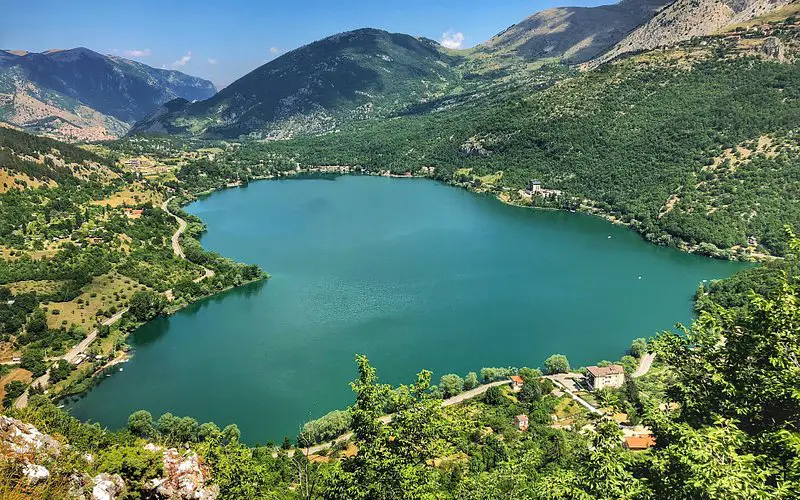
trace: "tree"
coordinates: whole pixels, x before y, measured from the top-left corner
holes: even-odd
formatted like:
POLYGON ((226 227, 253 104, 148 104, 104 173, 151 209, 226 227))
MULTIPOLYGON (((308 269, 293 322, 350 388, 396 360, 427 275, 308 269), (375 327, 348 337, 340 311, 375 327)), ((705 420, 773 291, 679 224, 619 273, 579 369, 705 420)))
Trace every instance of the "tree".
POLYGON ((20 367, 31 372, 35 378, 44 374, 47 370, 47 365, 44 359, 44 351, 37 349, 28 349, 23 352, 21 359, 20 367))
POLYGON ((110 335, 111 329, 110 325, 102 324, 98 327, 98 336, 101 338, 106 338, 110 335))
POLYGON ((166 298, 159 294, 150 290, 140 290, 135 292, 131 298, 129 305, 129 311, 136 320, 141 321, 147 321, 159 315, 163 310, 166 305, 166 298))
POLYGON ((325 480, 326 498, 368 499, 377 498, 422 498, 430 485, 432 470, 426 463, 442 451, 437 448, 442 423, 440 402, 426 395, 430 387, 431 372, 423 371, 418 374, 417 379, 408 392, 408 408, 396 413, 390 425, 383 424, 380 419, 384 399, 389 387, 378 383, 376 371, 369 363, 366 357, 359 355, 357 361, 359 368, 359 378, 350 385, 356 393, 356 401, 352 408, 352 428, 358 453, 326 471, 325 480))
POLYGON ((486 391, 484 395, 484 400, 487 404, 492 405, 497 405, 501 403, 503 398, 499 387, 493 386, 486 391))
POLYGON ((624 355, 621 359, 619 364, 623 367, 625 373, 631 373, 635 372, 638 366, 637 359, 630 355, 624 355))
POLYGON ((130 415, 127 422, 127 428, 134 435, 147 439, 153 438, 156 434, 156 430, 151 413, 145 410, 138 410, 130 415))
POLYGON ((441 377, 439 387, 443 391, 444 399, 449 398, 459 394, 462 392, 464 385, 464 380, 459 376, 455 374, 446 374, 441 377))
POLYGON ((565 373, 569 372, 570 366, 567 357, 561 354, 555 354, 547 358, 544 363, 547 374, 565 373))
POLYGON ((8 383, 4 386, 5 394, 3 400, 3 407, 10 407, 16 399, 24 393, 26 388, 26 384, 20 381, 15 380, 8 383))
POLYGON ((472 390, 480 385, 477 374, 474 372, 469 372, 465 378, 463 385, 463 389, 466 391, 472 390))
POLYGON ((236 424, 229 424, 222 430, 221 437, 224 443, 228 444, 231 443, 238 443, 241 436, 241 432, 236 424))
POLYGON ((638 338, 633 341, 629 350, 630 355, 638 359, 646 354, 648 350, 647 341, 643 338, 638 338))
POLYGON ((215 439, 220 437, 221 432, 219 428, 215 423, 211 422, 201 424, 198 428, 198 441, 202 442, 207 441, 211 439, 215 439))
POLYGON ((50 370, 50 382, 54 384, 58 382, 67 378, 75 367, 75 366, 67 361, 62 359, 57 362, 50 370))

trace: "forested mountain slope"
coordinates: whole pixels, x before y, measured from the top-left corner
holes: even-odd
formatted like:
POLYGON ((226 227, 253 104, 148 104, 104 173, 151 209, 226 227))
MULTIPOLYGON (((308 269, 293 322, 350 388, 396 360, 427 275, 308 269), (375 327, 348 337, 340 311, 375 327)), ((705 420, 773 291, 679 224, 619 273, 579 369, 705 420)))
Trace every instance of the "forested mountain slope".
POLYGON ((292 170, 296 165, 360 165, 369 170, 418 171, 423 167, 435 167, 436 177, 499 193, 508 200, 531 204, 516 194, 536 178, 546 187, 564 192, 559 196, 533 199, 533 203, 595 211, 632 226, 653 241, 690 248, 717 255, 729 255, 719 251, 783 253, 783 224, 800 225, 798 170, 800 166, 797 131, 800 126, 800 67, 797 63, 799 24, 793 20, 760 30, 697 39, 669 50, 647 53, 615 62, 535 93, 500 94, 437 113, 354 126, 333 135, 251 145, 240 152, 246 163, 258 162, 292 170))
POLYGON ((559 60, 571 64, 584 62, 594 58, 620 41, 633 30, 650 19, 659 9, 668 4, 671 0, 626 0, 616 4, 593 7, 560 7, 541 11, 512 26, 475 48, 477 54, 516 56, 528 60, 535 60, 544 58, 559 60))
POLYGON ((118 137, 126 132, 133 123, 165 102, 179 97, 191 100, 206 99, 217 91, 210 82, 172 70, 156 69, 140 63, 118 57, 102 55, 85 48, 76 48, 35 53, 0 51, 0 119, 36 132, 63 139, 79 140, 84 139, 94 140, 118 137))
POLYGON ((172 109, 163 109, 135 126, 131 133, 188 132, 209 137, 235 137, 252 133, 258 136, 289 136, 298 132, 320 132, 334 129, 343 120, 356 120, 385 116, 408 105, 442 96, 444 92, 458 78, 452 66, 457 58, 449 54, 433 41, 374 29, 362 29, 328 37, 285 54, 239 79, 208 100, 192 104, 171 103, 172 109))
POLYGON ((0 127, 0 177, 2 177, 1 193, 13 188, 24 189, 29 187, 52 186, 59 184, 74 184, 89 179, 102 183, 119 177, 120 170, 113 162, 83 149, 43 137, 39 137, 6 127, 0 127))

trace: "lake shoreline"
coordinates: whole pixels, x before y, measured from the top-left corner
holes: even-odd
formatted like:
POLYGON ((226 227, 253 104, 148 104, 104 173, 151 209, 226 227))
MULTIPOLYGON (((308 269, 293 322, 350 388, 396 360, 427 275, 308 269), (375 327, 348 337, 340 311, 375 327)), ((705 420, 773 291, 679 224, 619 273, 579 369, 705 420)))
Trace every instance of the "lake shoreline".
MULTIPOLYGON (((712 259, 755 263, 782 260, 782 257, 755 252, 747 253, 739 253, 737 247, 717 249, 728 255, 712 255, 702 251, 703 242, 692 244, 673 236, 678 242, 676 246, 662 244, 649 240, 637 225, 619 219, 613 213, 609 213, 597 207, 595 201, 587 198, 582 199, 578 208, 574 211, 558 207, 534 206, 522 202, 524 198, 515 199, 510 188, 481 189, 470 184, 450 179, 440 179, 431 174, 415 174, 405 175, 359 170, 353 167, 343 166, 333 166, 331 167, 314 167, 280 172, 281 175, 253 177, 252 181, 285 179, 306 176, 313 178, 319 176, 366 176, 402 179, 427 179, 463 189, 474 194, 490 195, 502 203, 519 208, 580 213, 600 218, 615 225, 625 227, 638 234, 648 243, 661 247, 674 248, 685 253, 701 255, 712 259)), ((181 205, 181 207, 219 191, 247 186, 248 184, 227 184, 218 188, 190 194, 194 198, 181 205)))
POLYGON ((145 330, 135 339, 135 363, 124 370, 126 377, 114 377, 86 399, 69 404, 76 417, 93 419, 117 429, 135 409, 193 415, 206 420, 242 423, 254 440, 281 437, 287 418, 301 418, 287 427, 294 428, 306 415, 317 416, 349 403, 339 386, 348 380, 352 352, 372 352, 392 383, 403 383, 405 374, 429 366, 440 374, 466 367, 539 362, 538 358, 520 360, 502 342, 478 353, 471 347, 491 327, 472 324, 450 325, 454 318, 466 318, 483 303, 535 353, 549 354, 563 349, 578 362, 617 357, 633 338, 649 335, 691 315, 691 293, 702 278, 723 278, 731 274, 711 259, 687 259, 678 252, 642 244, 641 238, 588 217, 562 217, 508 209, 487 196, 474 196, 445 182, 383 182, 356 175, 341 177, 348 182, 250 183, 250 190, 218 197, 187 199, 181 205, 202 201, 184 213, 193 220, 193 236, 197 239, 200 220, 209 228, 202 238, 203 248, 237 260, 280 269, 281 279, 267 292, 246 293, 215 302, 213 310, 205 305, 145 330), (656 282, 676 291, 658 316, 617 322, 605 306, 592 313, 607 329, 607 338, 598 345, 585 339, 583 321, 565 321, 546 306, 554 298, 565 307, 577 300, 565 295, 600 297, 611 279, 643 287, 633 302, 654 303, 653 290, 656 282), (200 409, 180 392, 191 374, 193 384, 234 388, 253 378, 260 403, 240 416, 222 392, 214 392, 218 409, 200 409), (329 394, 288 396, 284 386, 252 374, 248 367, 255 362, 260 375, 276 381, 295 371, 299 352, 310 357, 337 389, 329 394), (485 263, 499 263, 497 277, 508 276, 509 262, 517 262, 512 283, 493 283, 504 291, 487 295, 471 293, 485 263), (380 359, 383 355, 434 331, 442 331, 427 350, 413 349, 413 360, 380 359), (575 249, 597 244, 596 254, 609 256, 612 269, 597 268, 577 250, 574 260, 553 249, 556 244, 575 249), (462 351, 470 351, 443 361, 435 354, 454 328, 465 334, 462 351), (531 280, 563 283, 570 293, 532 292, 531 280), (427 263, 452 278, 429 287, 421 263, 427 263), (544 333, 555 328, 575 336, 577 348, 571 350, 544 333), (336 341, 337 361, 331 360, 324 335, 348 335, 336 341), (574 290, 585 270, 596 277, 588 288, 574 290), (269 428, 253 427, 251 415, 269 416, 269 428), (542 309, 529 319, 522 303, 539 304, 542 309), (360 332, 384 332, 378 346, 360 332), (538 335, 521 334, 532 318, 538 335), (335 261, 321 261, 312 257, 320 250, 335 261), (203 363, 203 373, 195 373, 189 361, 203 363), (280 411, 269 403, 279 391, 280 411), (665 272, 680 262, 682 273, 665 272), (221 340, 225 331, 237 332, 228 340, 221 340), (620 260, 620 250, 636 258, 620 260), (159 346, 141 350, 155 338, 159 346), (309 243, 319 250, 304 254, 309 243), (452 272, 442 271, 441 265, 454 266, 452 272), (551 264, 542 267, 538 254, 551 264), (395 262, 389 267, 374 260, 395 262), (407 331, 411 337, 392 335, 407 331), (339 271, 329 276, 330 265, 339 271), (156 380, 165 381, 160 392, 156 380))

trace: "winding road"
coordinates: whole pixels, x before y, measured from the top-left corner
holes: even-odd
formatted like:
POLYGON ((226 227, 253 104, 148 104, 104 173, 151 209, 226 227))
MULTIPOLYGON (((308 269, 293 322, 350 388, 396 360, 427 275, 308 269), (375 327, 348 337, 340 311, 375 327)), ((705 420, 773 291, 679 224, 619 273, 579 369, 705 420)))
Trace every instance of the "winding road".
MULTIPOLYGON (((179 226, 175 233, 171 236, 171 242, 174 254, 182 259, 186 259, 185 255, 180 245, 180 237, 185 231, 188 225, 186 221, 177 215, 169 211, 168 204, 175 197, 170 197, 162 203, 161 208, 178 222, 179 226)), ((216 274, 214 271, 203 266, 204 275, 192 280, 196 283, 212 277, 216 274)))

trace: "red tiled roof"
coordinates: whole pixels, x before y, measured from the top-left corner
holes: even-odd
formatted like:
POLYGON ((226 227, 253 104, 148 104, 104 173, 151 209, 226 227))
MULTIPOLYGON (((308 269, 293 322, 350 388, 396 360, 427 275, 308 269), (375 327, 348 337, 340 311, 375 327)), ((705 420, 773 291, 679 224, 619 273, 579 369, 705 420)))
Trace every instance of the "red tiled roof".
POLYGON ((513 383, 521 384, 523 383, 523 379, 519 376, 515 375, 509 377, 511 381, 515 382, 513 383))
POLYGON ((602 377, 611 375, 622 374, 624 373, 624 368, 620 365, 613 364, 605 367, 592 366, 586 367, 590 374, 596 378, 598 377, 602 377))
POLYGON ((625 444, 626 448, 633 450, 644 450, 649 448, 655 445, 655 438, 651 435, 645 435, 643 436, 634 436, 625 438, 625 444))

